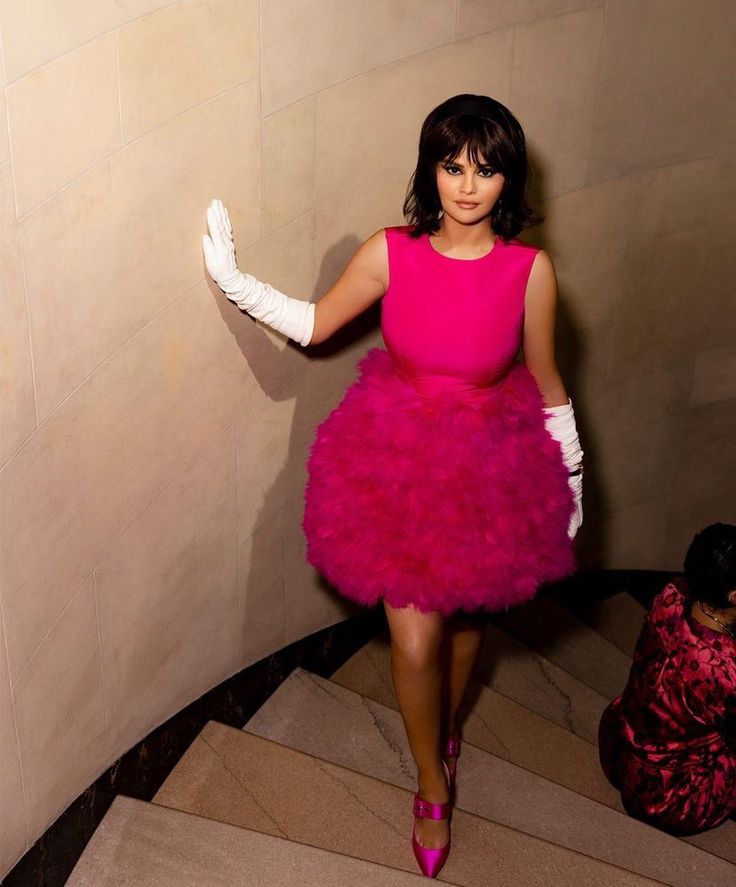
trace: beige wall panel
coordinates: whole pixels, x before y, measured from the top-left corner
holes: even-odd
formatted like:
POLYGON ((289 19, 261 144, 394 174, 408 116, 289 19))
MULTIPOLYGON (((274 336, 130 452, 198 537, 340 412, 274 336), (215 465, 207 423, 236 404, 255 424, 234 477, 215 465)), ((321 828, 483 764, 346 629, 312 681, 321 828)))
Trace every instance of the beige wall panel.
POLYGON ((455 38, 456 0, 435 0, 431 4, 421 0, 375 0, 369 4, 356 0, 262 0, 263 97, 264 113, 268 114, 312 93, 378 66, 451 41, 455 38))
POLYGON ((566 322, 578 329, 586 329, 611 320, 621 292, 621 279, 624 269, 624 249, 630 187, 629 179, 621 179, 598 186, 567 193, 544 204, 541 208, 545 216, 545 222, 524 237, 548 250, 556 268, 561 300, 560 313, 565 315, 566 322))
POLYGON ((5 875, 29 846, 26 830, 26 813, 22 782, 19 752, 9 674, 7 664, 2 615, 0 610, 0 822, 3 826, 0 830, 0 879, 5 875))
POLYGON ((265 398, 238 423, 238 441, 239 539, 242 543, 261 525, 283 508, 284 502, 295 492, 288 487, 286 468, 290 454, 293 421, 296 401, 294 397, 273 400, 265 398))
POLYGON ((603 28, 604 14, 602 9, 594 9, 540 21, 517 29, 514 49, 513 80, 510 108, 524 127, 532 164, 542 194, 547 198, 579 188, 584 184, 600 45, 603 28))
POLYGON ((627 233, 626 275, 620 305, 615 319, 612 366, 620 369, 653 352, 682 358, 697 351, 730 346, 736 338, 736 314, 733 310, 733 280, 736 275, 736 253, 733 249, 733 230, 736 219, 736 180, 731 159, 713 159, 659 169, 632 177, 632 201, 627 233), (717 226, 712 222, 714 206, 721 207, 717 226))
POLYGON ((159 724, 237 670, 241 643, 237 578, 235 429, 231 427, 177 472, 174 481, 115 542, 95 571, 100 623, 100 639, 110 759, 116 759, 159 724))
POLYGON ((281 510, 268 520, 260 524, 254 533, 241 545, 239 562, 242 617, 242 644, 243 650, 242 667, 257 661, 267 655, 282 648, 285 644, 284 629, 284 514, 281 510))
POLYGON ((73 799, 104 770, 109 760, 107 756, 94 589, 90 578, 74 596, 53 626, 14 688, 15 706, 26 796, 29 814, 29 829, 31 844, 54 821, 73 799))
POLYGON ((707 500, 717 492, 723 505, 724 513, 722 517, 713 519, 736 521, 736 423, 736 398, 694 408, 688 411, 683 424, 680 452, 681 458, 672 482, 675 511, 686 511, 691 503, 695 504, 707 500))
POLYGON ((698 406, 729 399, 736 399, 736 344, 724 348, 711 350, 698 353, 696 358, 692 386, 690 396, 690 406, 698 406))
MULTIPOLYGON (((0 476, 2 558, 0 564, 11 672, 15 680, 57 616, 124 527, 143 511, 180 470, 179 466, 245 413, 254 396, 255 382, 241 345, 261 332, 241 324, 238 310, 202 282, 158 317, 92 376, 31 439, 0 476)), ((272 365, 261 370, 277 379, 283 362, 274 358, 272 365)))
POLYGON ((414 169, 420 128, 425 116, 440 102, 459 92, 489 93, 503 102, 507 102, 510 83, 513 31, 505 30, 431 51, 363 75, 321 93, 317 98, 317 197, 316 256, 321 263, 329 250, 335 251, 334 268, 329 276, 336 276, 361 240, 378 228, 403 223, 402 206, 409 179, 414 169))
POLYGON ((271 115, 263 121, 263 234, 269 233, 314 207, 315 168, 316 164, 315 143, 315 98, 311 97, 271 115))
MULTIPOLYGON (((241 269, 252 274, 258 279, 269 283, 289 296, 306 301, 314 301, 314 213, 305 213, 249 248, 237 252, 238 265, 241 269)), ((286 350, 287 337, 273 330, 268 325, 258 324, 281 350, 286 350)), ((307 360, 300 346, 289 349, 283 361, 290 365, 301 356, 302 362, 307 360)), ((234 236, 236 243, 240 240, 236 230, 234 236)))
MULTIPOLYGON (((126 143, 170 118, 259 74, 258 0, 189 0, 171 6, 137 20, 119 29, 118 42, 123 135, 126 143)), ((203 157, 203 165, 212 161, 203 157)))
POLYGON ((517 24, 523 24, 566 13, 605 5, 603 0, 459 0, 458 23, 458 37, 468 36, 517 24))
POLYGON ((654 353, 647 359, 609 376, 609 393, 606 399, 606 421, 601 430, 601 458, 605 463, 608 504, 617 506, 650 499, 666 491, 676 468, 681 439, 682 418, 689 396, 691 376, 690 364, 674 357, 667 360, 662 354, 654 353))
POLYGON ((11 82, 41 65, 110 30, 118 24, 119 13, 117 0, 75 0, 71 3, 53 2, 46 0, 26 0, 20 3, 15 0, 0 0, 0 26, 3 36, 7 82, 11 82))
POLYGON ((260 130, 257 81, 251 83, 179 117, 87 173, 25 219, 21 229, 34 348, 39 415, 44 418, 103 361, 156 314, 204 275, 200 236, 206 231, 205 208, 215 195, 227 202, 241 249, 256 240, 260 230, 259 194, 260 130))
POLYGON ((301 528, 303 513, 303 499, 299 496, 288 503, 284 511, 285 527, 284 565, 285 591, 285 629, 284 644, 289 644, 316 631, 338 622, 360 611, 358 607, 340 596, 328 587, 306 560, 306 543, 301 528))
POLYGON ((596 181, 630 172, 729 150, 736 140, 736 122, 730 106, 727 84, 733 61, 733 4, 716 0, 694 3, 683 0, 661 0, 647 3, 611 3, 607 5, 606 24, 592 133, 588 181, 596 181))
POLYGON ((22 270, 18 248, 10 164, 0 165, 0 267, 1 271, 0 286, 0 464, 4 463, 36 427, 30 341, 22 270))
POLYGON ((667 536, 667 518, 670 507, 670 496, 666 493, 643 502, 625 506, 601 517, 605 536, 604 561, 606 569, 625 569, 676 570, 681 569, 683 553, 673 552, 667 536))
POLYGON ((19 214, 23 215, 66 183, 121 146, 115 44, 114 33, 86 44, 57 60, 35 71, 8 87, 7 96, 14 163, 15 186, 19 214))

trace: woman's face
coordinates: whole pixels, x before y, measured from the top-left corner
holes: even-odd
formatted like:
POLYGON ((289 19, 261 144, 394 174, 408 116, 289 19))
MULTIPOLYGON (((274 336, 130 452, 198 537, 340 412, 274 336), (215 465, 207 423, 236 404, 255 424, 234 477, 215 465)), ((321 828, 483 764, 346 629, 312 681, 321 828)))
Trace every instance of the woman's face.
POLYGON ((467 155, 467 147, 462 152, 451 161, 438 164, 436 180, 440 200, 445 215, 462 224, 476 224, 488 218, 503 189, 504 175, 481 163, 477 165, 471 163, 467 155))

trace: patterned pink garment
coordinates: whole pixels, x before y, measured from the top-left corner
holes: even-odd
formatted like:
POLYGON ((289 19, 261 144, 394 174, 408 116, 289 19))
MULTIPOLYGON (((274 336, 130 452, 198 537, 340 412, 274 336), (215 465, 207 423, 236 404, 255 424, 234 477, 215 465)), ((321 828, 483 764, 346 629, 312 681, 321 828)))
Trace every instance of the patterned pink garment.
POLYGON ((574 570, 574 557, 567 530, 572 500, 559 445, 545 429, 542 398, 533 376, 516 360, 522 340, 526 285, 537 250, 521 241, 497 238, 491 252, 475 260, 460 260, 437 253, 426 235, 411 238, 407 228, 386 229, 390 281, 382 305, 382 328, 387 349, 374 349, 361 361, 358 380, 318 429, 309 460, 304 521, 309 560, 341 594, 369 607, 383 598, 396 607, 412 605, 423 611, 498 610, 532 599, 541 583, 558 579, 574 570))
POLYGON ((625 808, 631 815, 675 835, 694 834, 717 826, 736 812, 736 640, 696 622, 689 614, 690 603, 681 580, 668 585, 655 599, 637 643, 634 659, 625 691, 606 708, 599 727, 600 760, 607 778, 620 791, 625 808))

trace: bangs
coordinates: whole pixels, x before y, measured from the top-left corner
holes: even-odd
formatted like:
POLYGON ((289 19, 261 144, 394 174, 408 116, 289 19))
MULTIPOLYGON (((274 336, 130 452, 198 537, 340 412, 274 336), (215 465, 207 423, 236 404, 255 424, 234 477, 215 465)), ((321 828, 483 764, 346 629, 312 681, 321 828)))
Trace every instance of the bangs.
POLYGON ((504 172, 509 165, 509 146, 502 130, 491 121, 468 115, 448 119, 433 132, 432 144, 427 146, 435 162, 448 162, 456 159, 466 147, 470 162, 478 166, 487 166, 496 171, 504 172))

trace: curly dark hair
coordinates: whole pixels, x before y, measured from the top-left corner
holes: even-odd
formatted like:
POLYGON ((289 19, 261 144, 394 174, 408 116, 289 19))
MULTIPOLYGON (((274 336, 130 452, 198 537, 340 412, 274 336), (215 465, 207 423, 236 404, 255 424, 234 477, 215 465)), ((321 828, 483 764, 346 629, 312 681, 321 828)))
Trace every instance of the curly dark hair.
POLYGON ((485 164, 504 175, 504 187, 489 219, 492 230, 504 239, 514 238, 521 230, 542 222, 542 217, 533 211, 527 202, 526 187, 528 167, 524 133, 518 121, 506 107, 488 96, 461 94, 448 99, 429 113, 421 128, 417 165, 410 181, 403 209, 405 217, 412 226, 411 236, 435 233, 439 230, 441 205, 436 183, 437 165, 455 159, 467 145, 469 160, 476 165, 485 164))
POLYGON ((688 549, 684 564, 685 575, 690 593, 695 598, 717 609, 726 609, 736 606, 729 601, 728 594, 736 589, 736 526, 723 523, 715 523, 708 526, 695 535, 688 549))

